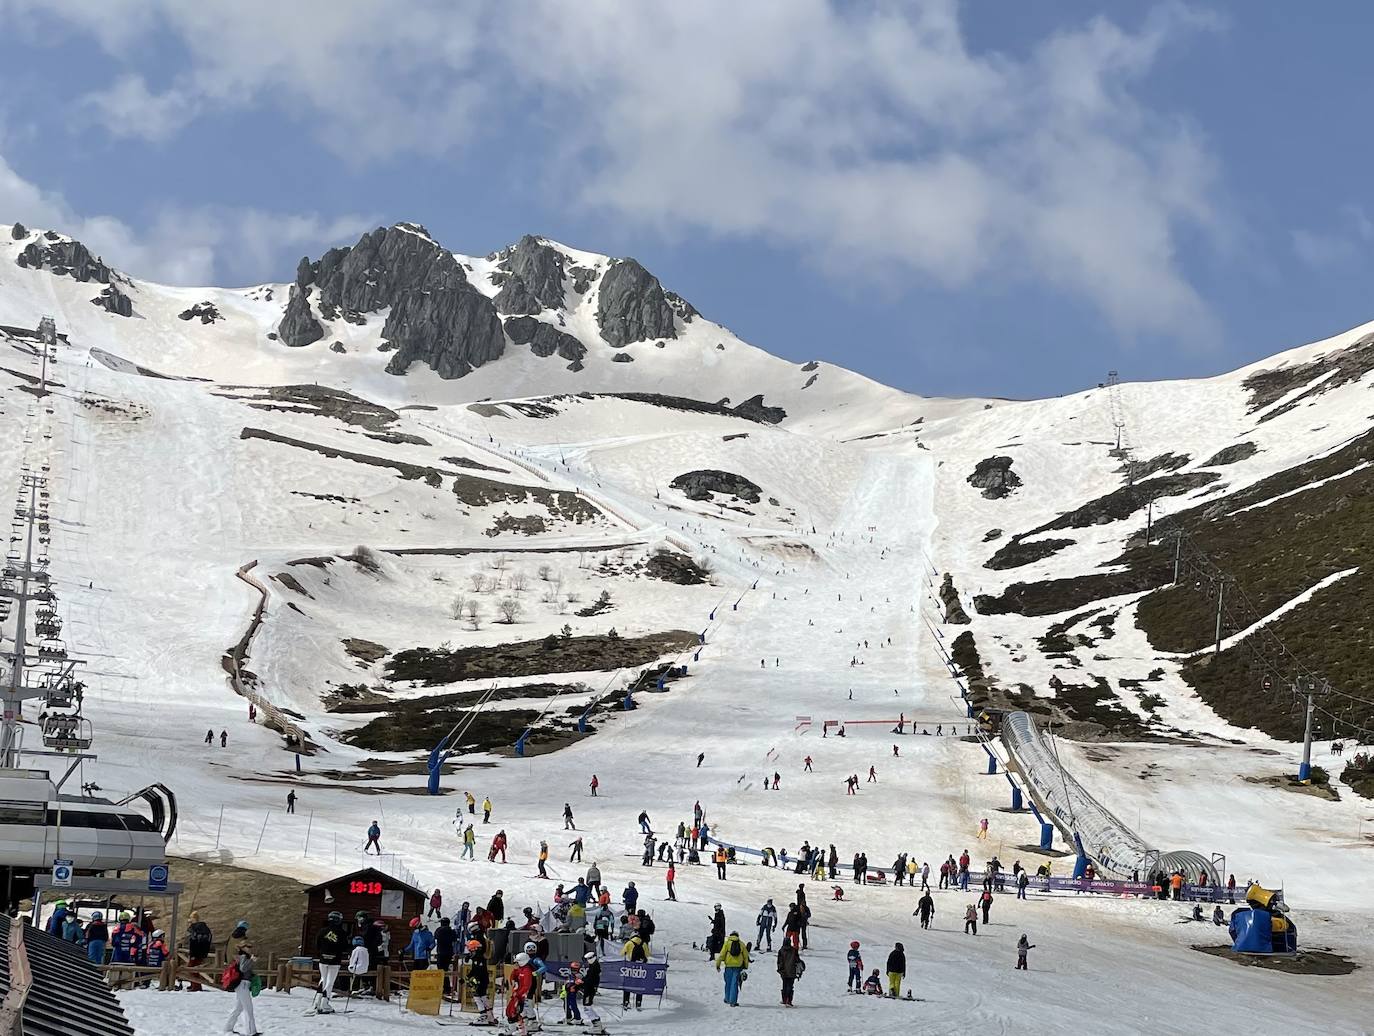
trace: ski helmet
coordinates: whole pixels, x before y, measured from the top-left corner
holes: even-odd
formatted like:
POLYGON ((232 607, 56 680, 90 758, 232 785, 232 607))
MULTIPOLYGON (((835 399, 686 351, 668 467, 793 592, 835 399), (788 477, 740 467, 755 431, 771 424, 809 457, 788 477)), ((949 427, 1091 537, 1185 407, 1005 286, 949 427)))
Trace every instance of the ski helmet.
POLYGON ((524 945, 523 949, 526 954, 534 954, 537 949, 537 944, 532 941, 527 941, 524 945))
POLYGON ((581 963, 578 961, 572 961, 569 965, 570 970, 575 972, 581 970, 581 963))
POLYGON ((94 921, 102 921, 104 916, 102 911, 97 910, 92 913, 91 918, 94 921))
POLYGON ((364 941, 361 936, 355 936, 352 941, 353 946, 364 946, 364 941))
POLYGON ((482 949, 482 944, 479 940, 473 939, 466 942, 466 948, 469 953, 476 953, 482 949))
POLYGON ((530 961, 529 955, 525 953, 520 953, 514 958, 517 965, 522 966, 527 966, 530 961))
POLYGON ((594 963, 597 959, 595 952, 590 951, 585 954, 583 959, 589 963, 594 963))
POLYGON ((850 947, 853 949, 858 949, 860 946, 860 941, 855 940, 851 942, 850 947))
POLYGON ((331 923, 341 923, 344 919, 344 915, 338 911, 333 911, 329 913, 327 920, 331 923))
POLYGON ((160 939, 164 937, 164 933, 161 929, 157 929, 152 932, 152 938, 156 939, 160 939))
POLYGON ((411 920, 409 927, 412 929, 418 929, 421 925, 421 919, 418 917, 416 917, 411 920))
POLYGON ((480 923, 474 921, 469 923, 467 930, 470 934, 479 933, 481 932, 481 927, 480 923))
POLYGON ((126 910, 120 912, 119 917, 119 921, 132 921, 132 913, 126 910))

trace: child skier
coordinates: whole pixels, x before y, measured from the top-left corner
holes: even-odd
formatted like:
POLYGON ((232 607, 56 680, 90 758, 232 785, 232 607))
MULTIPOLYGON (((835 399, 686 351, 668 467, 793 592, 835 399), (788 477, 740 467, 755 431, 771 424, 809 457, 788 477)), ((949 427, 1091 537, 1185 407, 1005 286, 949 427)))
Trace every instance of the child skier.
POLYGON ((884 994, 878 968, 874 968, 863 984, 863 993, 868 995, 883 996, 884 994))
POLYGON ((1034 944, 1029 944, 1026 934, 1022 933, 1017 944, 1017 959, 1016 970, 1028 970, 1027 961, 1027 957, 1029 949, 1034 948, 1034 944))
POLYGON ((863 986, 863 962, 861 954, 859 941, 855 940, 850 943, 850 947, 847 953, 848 968, 847 991, 853 993, 861 993, 863 986))

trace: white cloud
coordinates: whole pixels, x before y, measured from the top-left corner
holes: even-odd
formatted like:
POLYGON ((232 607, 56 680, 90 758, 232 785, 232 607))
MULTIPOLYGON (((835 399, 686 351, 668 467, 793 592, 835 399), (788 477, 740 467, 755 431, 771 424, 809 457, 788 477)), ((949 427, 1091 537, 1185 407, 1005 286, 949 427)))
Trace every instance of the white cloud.
POLYGON ((1165 3, 1130 30, 1101 17, 1033 42, 1021 56, 971 51, 954 0, 853 4, 830 0, 713 0, 652 4, 606 0, 450 3, 416 0, 401 15, 369 0, 197 0, 118 0, 118 11, 74 0, 0 0, 31 20, 87 33, 126 69, 92 105, 117 133, 163 139, 196 113, 253 106, 277 107, 350 163, 423 151, 474 163, 498 176, 513 161, 536 171, 554 197, 670 234, 697 233, 767 239, 863 282, 922 279, 961 288, 986 277, 1014 277, 1087 299, 1123 332, 1205 333, 1210 319, 1179 260, 1180 239, 1214 240, 1226 232, 1216 201, 1216 168, 1197 129, 1142 102, 1140 88, 1162 52, 1213 21, 1184 6, 1165 3), (138 76, 152 35, 178 40, 183 52, 157 92, 138 76))
POLYGON ((1291 235, 1294 252, 1301 261, 1312 267, 1323 270, 1358 262, 1362 256, 1368 259, 1374 240, 1374 220, 1364 206, 1352 203, 1340 207, 1337 227, 1329 230, 1295 229, 1291 235))
POLYGON ((7 224, 19 219, 29 226, 60 231, 79 240, 121 270, 139 278, 179 285, 241 283, 263 269, 278 270, 283 280, 293 272, 296 259, 305 252, 318 252, 323 244, 353 240, 375 221, 354 216, 326 219, 311 215, 284 216, 257 209, 210 207, 163 207, 154 212, 146 227, 137 230, 121 219, 105 215, 84 216, 75 210, 61 194, 43 190, 20 176, 0 153, 0 218, 7 224))

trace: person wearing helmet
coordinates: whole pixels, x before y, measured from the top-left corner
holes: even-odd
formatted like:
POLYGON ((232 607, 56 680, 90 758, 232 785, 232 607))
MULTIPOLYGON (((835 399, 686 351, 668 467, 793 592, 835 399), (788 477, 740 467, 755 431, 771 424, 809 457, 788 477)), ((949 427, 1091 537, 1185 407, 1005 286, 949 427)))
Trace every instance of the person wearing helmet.
POLYGON ((490 985, 490 976, 486 956, 486 945, 482 939, 473 937, 466 944, 467 975, 466 982, 479 1013, 476 1024, 483 1025, 495 1025, 491 1010, 491 1003, 488 997, 490 985))
POLYGON ((748 968, 750 961, 748 949, 737 931, 732 931, 726 939, 715 959, 717 971, 724 971, 724 1002, 737 1008, 742 975, 748 968))
POLYGON ((846 955, 848 966, 847 991, 853 993, 862 993, 863 981, 863 962, 860 950, 860 942, 855 940, 850 942, 850 947, 846 955))
POLYGON ((64 919, 61 934, 63 941, 78 944, 82 941, 82 925, 76 910, 71 908, 64 919))
POLYGON ((86 927, 84 935, 86 952, 88 960, 97 965, 102 965, 104 961, 105 948, 109 940, 109 930, 102 911, 94 911, 91 920, 86 927))
POLYGON ((365 988, 366 976, 370 968, 370 956, 362 935, 355 935, 352 940, 352 948, 348 963, 348 970, 350 975, 349 990, 349 997, 357 988, 365 988))
POLYGON ((325 925, 317 935, 315 948, 319 961, 320 982, 315 999, 315 1010, 317 1014, 333 1013, 333 1009, 329 1002, 348 947, 349 940, 344 925, 344 915, 338 911, 331 911, 328 916, 325 925))
POLYGON ((402 952, 403 957, 408 951, 413 959, 415 969, 422 970, 427 968, 435 945, 435 938, 426 925, 417 918, 414 925, 412 937, 409 943, 402 952))
POLYGON ((522 1036, 530 1032, 526 1017, 528 1007, 532 1007, 530 1000, 534 977, 534 972, 529 955, 522 952, 515 957, 515 968, 511 976, 507 999, 505 1014, 508 1029, 512 1027, 522 1036))
POLYGON ((580 992, 581 968, 581 961, 573 961, 568 964, 569 976, 562 989, 561 994, 564 1000, 565 1014, 564 1024, 570 1025, 575 1024, 582 1025, 582 1016, 578 1004, 580 992))
POLYGON ((438 927, 434 934, 435 946, 435 966, 444 973, 444 987, 446 995, 451 992, 449 975, 458 942, 458 935, 453 928, 448 917, 441 917, 438 927))
MULTIPOLYGON (((164 932, 160 929, 156 929, 151 934, 144 952, 145 963, 148 968, 161 968, 166 962, 170 954, 165 938, 164 932)), ((144 982, 142 987, 147 988, 151 982, 144 982)), ((159 980, 160 988, 165 988, 159 980)))
MULTIPOLYGON (((625 943, 622 950, 622 956, 632 963, 647 963, 649 958, 646 945, 636 933, 630 937, 625 943)), ((622 1011, 629 1011, 631 993, 628 987, 622 987, 622 1011)), ((643 993, 635 993, 635 1010, 642 1010, 643 993)))
POLYGON ((381 830, 377 820, 374 819, 367 830, 367 838, 363 852, 367 854, 369 850, 375 847, 378 857, 382 854, 380 843, 381 830))
POLYGON ((55 905, 55 909, 46 926, 46 932, 58 938, 62 938, 63 925, 68 912, 68 905, 66 900, 59 900, 55 905))
POLYGON ((587 1031, 593 1034, 604 1034, 605 1030, 598 1011, 594 1006, 594 1001, 601 979, 601 965, 596 953, 589 951, 584 955, 580 981, 580 998, 589 1027, 587 1031))
POLYGON ((111 964, 135 964, 139 959, 143 946, 143 935, 140 928, 134 922, 130 911, 122 911, 119 916, 121 921, 111 936, 112 949, 111 964))

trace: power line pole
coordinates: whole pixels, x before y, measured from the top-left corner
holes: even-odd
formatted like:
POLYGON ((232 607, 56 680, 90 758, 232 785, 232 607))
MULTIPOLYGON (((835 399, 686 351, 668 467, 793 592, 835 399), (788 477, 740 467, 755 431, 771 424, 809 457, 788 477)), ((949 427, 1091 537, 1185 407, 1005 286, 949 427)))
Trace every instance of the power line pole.
POLYGON ((1227 578, 1221 575, 1217 580, 1218 591, 1217 596, 1217 607, 1215 627, 1215 645, 1214 656, 1219 656, 1221 650, 1222 634, 1223 606, 1227 578))
POLYGON ((1179 581, 1183 535, 1180 530, 1175 535, 1176 546, 1174 560, 1173 583, 1176 587, 1179 581))
POLYGON ((1306 783, 1310 780, 1311 764, 1310 766, 1314 713, 1314 696, 1316 692, 1315 680, 1309 677, 1306 681, 1306 712, 1303 757, 1299 768, 1298 777, 1299 782, 1306 783))

